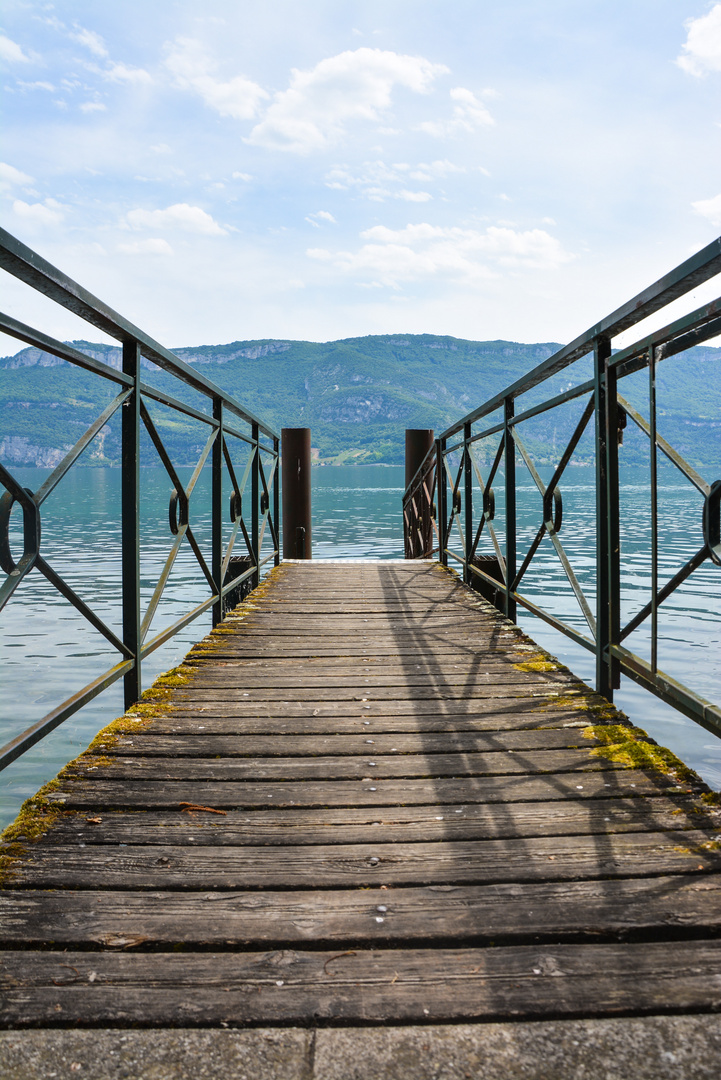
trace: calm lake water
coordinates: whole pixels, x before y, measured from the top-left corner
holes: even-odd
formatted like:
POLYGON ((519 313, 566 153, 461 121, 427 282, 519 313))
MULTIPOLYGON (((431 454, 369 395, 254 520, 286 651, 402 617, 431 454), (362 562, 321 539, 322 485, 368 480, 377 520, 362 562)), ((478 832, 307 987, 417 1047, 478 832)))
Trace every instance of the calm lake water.
MULTIPOLYGON (((0 742, 5 742, 114 663, 114 655, 95 631, 36 573, 30 573, 0 617, 0 645, 3 655, 0 742)), ((56 569, 112 627, 119 627, 119 531, 120 471, 75 468, 49 498, 43 510, 43 553, 56 569)), ((401 499, 404 473, 403 467, 320 467, 313 471, 313 558, 398 558, 403 556, 401 499)), ((706 563, 662 608, 659 666, 711 700, 721 701, 721 568, 706 563)), ((13 819, 22 801, 85 747, 101 727, 122 712, 121 688, 117 684, 0 774, 0 827, 13 819)), ((716 788, 721 788, 721 741, 624 679, 615 702, 661 743, 670 747, 716 788)), ((622 532, 624 616, 630 616, 647 602, 650 592, 648 476, 641 470, 622 470, 622 532)), ((660 472, 661 560, 667 578, 701 545, 701 501, 671 468, 660 472)), ((580 580, 593 602, 595 533, 593 476, 590 469, 570 469, 563 487, 564 517, 561 537, 580 580)), ((167 511, 170 484, 163 470, 145 469, 142 475, 143 595, 147 602, 170 545, 167 511)), ((523 585, 524 593, 584 631, 585 624, 551 544, 545 538, 523 585)), ((180 554, 152 629, 156 633, 206 596, 191 552, 180 554)), ((534 618, 521 614, 521 625, 538 641, 589 682, 594 678, 593 656, 534 618)), ((181 660, 190 645, 210 630, 210 615, 203 616, 144 662, 144 685, 181 660)), ((519 490, 521 553, 538 528, 540 498, 531 481, 519 490)), ((191 501, 191 524, 206 554, 209 529, 208 487, 201 478, 191 501)), ((19 480, 34 491, 47 473, 44 469, 15 470, 19 480)), ((647 632, 642 628, 628 640, 630 649, 648 656, 647 632)), ((503 527, 500 507, 496 524, 503 527)))

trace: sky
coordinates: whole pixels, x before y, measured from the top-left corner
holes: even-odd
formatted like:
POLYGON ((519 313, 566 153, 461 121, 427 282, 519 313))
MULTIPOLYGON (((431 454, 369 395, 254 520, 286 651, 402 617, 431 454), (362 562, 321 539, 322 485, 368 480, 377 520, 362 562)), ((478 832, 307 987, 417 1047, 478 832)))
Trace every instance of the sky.
MULTIPOLYGON (((279 337, 323 341, 366 334, 428 333, 530 342, 569 340, 721 233, 721 4, 694 0, 326 0, 203 0, 37 3, 27 0, 4 0, 0 34, 3 85, 0 193, 1 225, 168 347, 279 337)), ((5 310, 63 339, 103 336, 16 283, 3 282, 5 310)), ((16 352, 17 344, 2 338, 0 352, 16 352)))

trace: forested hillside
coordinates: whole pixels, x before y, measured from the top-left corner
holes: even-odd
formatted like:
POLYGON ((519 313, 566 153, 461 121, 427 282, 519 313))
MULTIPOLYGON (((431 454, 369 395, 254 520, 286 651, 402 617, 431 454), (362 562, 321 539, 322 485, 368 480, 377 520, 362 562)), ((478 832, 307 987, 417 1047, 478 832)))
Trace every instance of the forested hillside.
MULTIPOLYGON (((327 343, 264 340, 174 350, 272 426, 310 426, 316 459, 322 462, 402 462, 405 427, 432 427, 438 431, 543 361, 559 347, 554 343, 522 344, 505 341, 477 342, 432 335, 358 337, 327 343)), ((28 347, 17 354, 0 360, 0 456, 6 463, 51 465, 57 461, 114 393, 109 383, 28 347)), ((662 433, 695 463, 721 464, 721 349, 698 347, 659 366, 659 426, 662 433)), ((550 460, 575 424, 578 404, 527 424, 526 440, 539 458, 550 460)), ((203 441, 201 426, 157 406, 152 410, 178 463, 193 462, 203 441)), ((119 422, 115 417, 84 458, 86 464, 119 464, 119 422)), ((147 380, 197 405, 200 400, 165 373, 148 365, 147 380)), ((119 367, 120 349, 109 346, 74 341, 76 347, 119 367)), ((565 388, 588 371, 588 361, 546 383, 542 393, 565 388)), ((647 376, 636 376, 626 391, 642 406, 647 376)), ((642 450, 633 438, 626 440, 629 461, 642 450)), ((589 447, 581 445, 578 457, 588 459, 589 447)), ((152 460, 151 447, 145 447, 146 460, 152 460)))

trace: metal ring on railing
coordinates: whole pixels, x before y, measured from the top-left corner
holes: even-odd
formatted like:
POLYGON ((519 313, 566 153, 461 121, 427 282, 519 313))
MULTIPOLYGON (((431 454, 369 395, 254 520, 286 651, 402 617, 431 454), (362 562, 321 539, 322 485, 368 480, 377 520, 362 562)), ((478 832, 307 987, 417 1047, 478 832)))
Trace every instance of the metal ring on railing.
POLYGON ((33 493, 29 488, 25 488, 28 500, 17 500, 15 495, 7 490, 0 498, 0 566, 7 575, 17 575, 20 571, 19 567, 13 558, 9 542, 9 527, 12 508, 16 501, 20 501, 23 511, 23 558, 34 561, 39 552, 41 533, 41 523, 39 510, 33 499, 33 493))
POLYGON ((459 514, 461 513, 462 505, 461 496, 460 492, 457 491, 453 493, 452 506, 454 513, 459 514))
POLYGON ((270 502, 268 494, 265 491, 260 494, 260 510, 261 514, 265 514, 269 509, 270 502))
POLYGON ((550 524, 556 534, 560 533, 562 525, 563 513, 561 492, 559 488, 555 487, 554 489, 546 491, 543 500, 543 519, 547 526, 550 524), (553 501, 553 507, 550 505, 553 501))
POLYGON ((716 565, 721 565, 721 479, 711 483, 710 489, 706 497, 703 509, 703 537, 711 559, 716 565))
POLYGON ((492 487, 487 487, 483 493, 483 515, 487 522, 493 521, 495 517, 495 494, 492 487))
POLYGON ((433 520, 437 520, 437 507, 435 502, 432 502, 430 506, 430 515, 433 520))
POLYGON ((242 497, 238 492, 233 491, 230 496, 230 519, 231 523, 234 523, 240 519, 242 515, 242 497))
POLYGON ((179 531, 180 527, 187 526, 189 518, 188 509, 188 500, 184 492, 180 493, 174 488, 170 496, 169 510, 169 524, 170 530, 173 535, 177 535, 179 531), (178 504, 180 504, 180 513, 178 518, 178 504))

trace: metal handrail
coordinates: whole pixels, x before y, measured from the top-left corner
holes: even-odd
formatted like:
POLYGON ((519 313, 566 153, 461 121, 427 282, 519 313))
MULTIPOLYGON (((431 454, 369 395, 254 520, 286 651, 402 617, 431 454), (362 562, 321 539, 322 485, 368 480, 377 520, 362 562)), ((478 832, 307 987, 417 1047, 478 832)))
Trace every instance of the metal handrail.
POLYGON ((445 566, 450 558, 461 565, 465 582, 490 589, 508 617, 515 621, 519 605, 596 655, 596 689, 610 701, 624 674, 715 734, 721 736, 721 705, 708 701, 658 667, 659 606, 705 562, 721 565, 721 479, 710 484, 656 431, 656 368, 660 361, 721 334, 721 298, 708 303, 614 353, 611 346, 612 338, 721 272, 721 236, 499 393, 448 427, 438 438, 403 495, 407 558, 421 555, 411 538, 419 532, 421 517, 432 512, 425 492, 435 483, 438 508, 438 557, 445 566), (628 419, 649 439, 651 479, 651 600, 622 626, 618 446, 628 419), (560 538, 563 513, 559 483, 582 436, 593 418, 595 431, 594 445, 596 502, 596 586, 595 615, 560 538), (661 452, 704 498, 702 545, 666 583, 660 581, 659 567, 657 466, 661 452), (521 583, 545 535, 549 537, 587 627, 583 633, 520 591, 521 583), (548 485, 543 483, 519 430, 527 420, 578 399, 584 408, 548 485), (540 493, 542 510, 535 537, 522 557, 518 557, 516 464, 524 466, 540 493), (593 378, 517 412, 517 399, 589 353, 593 356, 593 378), (648 419, 619 394, 619 383, 627 376, 648 369, 648 419), (646 621, 650 621, 651 657, 649 663, 626 648, 626 638, 646 621), (476 553, 484 530, 493 544, 500 580, 480 564, 476 553), (501 533, 494 526, 496 498, 493 488, 502 466, 506 519, 501 533), (499 440, 485 479, 476 454, 478 445, 495 436, 499 440), (482 498, 482 509, 474 523, 474 476, 482 498), (497 412, 502 415, 495 423, 474 432, 473 425, 497 412), (459 543, 451 541, 455 529, 459 543))
POLYGON ((279 436, 225 391, 5 231, 0 228, 0 267, 122 343, 121 371, 8 315, 0 313, 0 331, 116 385, 117 393, 35 492, 29 491, 0 463, 0 485, 6 490, 0 497, 0 565, 6 576, 0 587, 0 611, 8 602, 31 571, 36 570, 120 653, 120 661, 0 748, 0 770, 6 767, 109 686, 123 678, 126 710, 142 695, 142 660, 210 608, 214 626, 222 620, 229 593, 248 583, 257 585, 262 567, 272 559, 277 566, 281 557, 278 526, 280 513, 278 477, 279 436), (122 633, 116 633, 73 589, 41 554, 41 506, 108 422, 119 412, 121 420, 122 505, 121 509, 122 595, 122 633), (168 520, 174 539, 152 596, 141 619, 139 499, 140 495, 140 431, 144 426, 173 486, 168 520), (167 628, 149 638, 149 632, 175 560, 185 540, 192 551, 208 587, 210 595, 167 628), (145 403, 152 401, 206 425, 207 439, 191 479, 183 485, 161 435, 145 403), (207 460, 212 475, 211 556, 208 565, 188 519, 189 498, 207 460), (208 413, 193 406, 141 379, 141 356, 208 400, 208 413), (15 562, 9 540, 11 510, 17 502, 23 511, 23 555, 15 562), (227 543, 223 544, 223 479, 232 487, 230 517, 232 528, 227 543), (230 445, 244 445, 249 457, 240 481, 235 471, 230 445), (242 569, 229 579, 232 553, 239 535, 243 542, 242 569), (273 551, 260 557, 267 529, 273 551), (250 483, 250 499, 243 497, 250 483))

